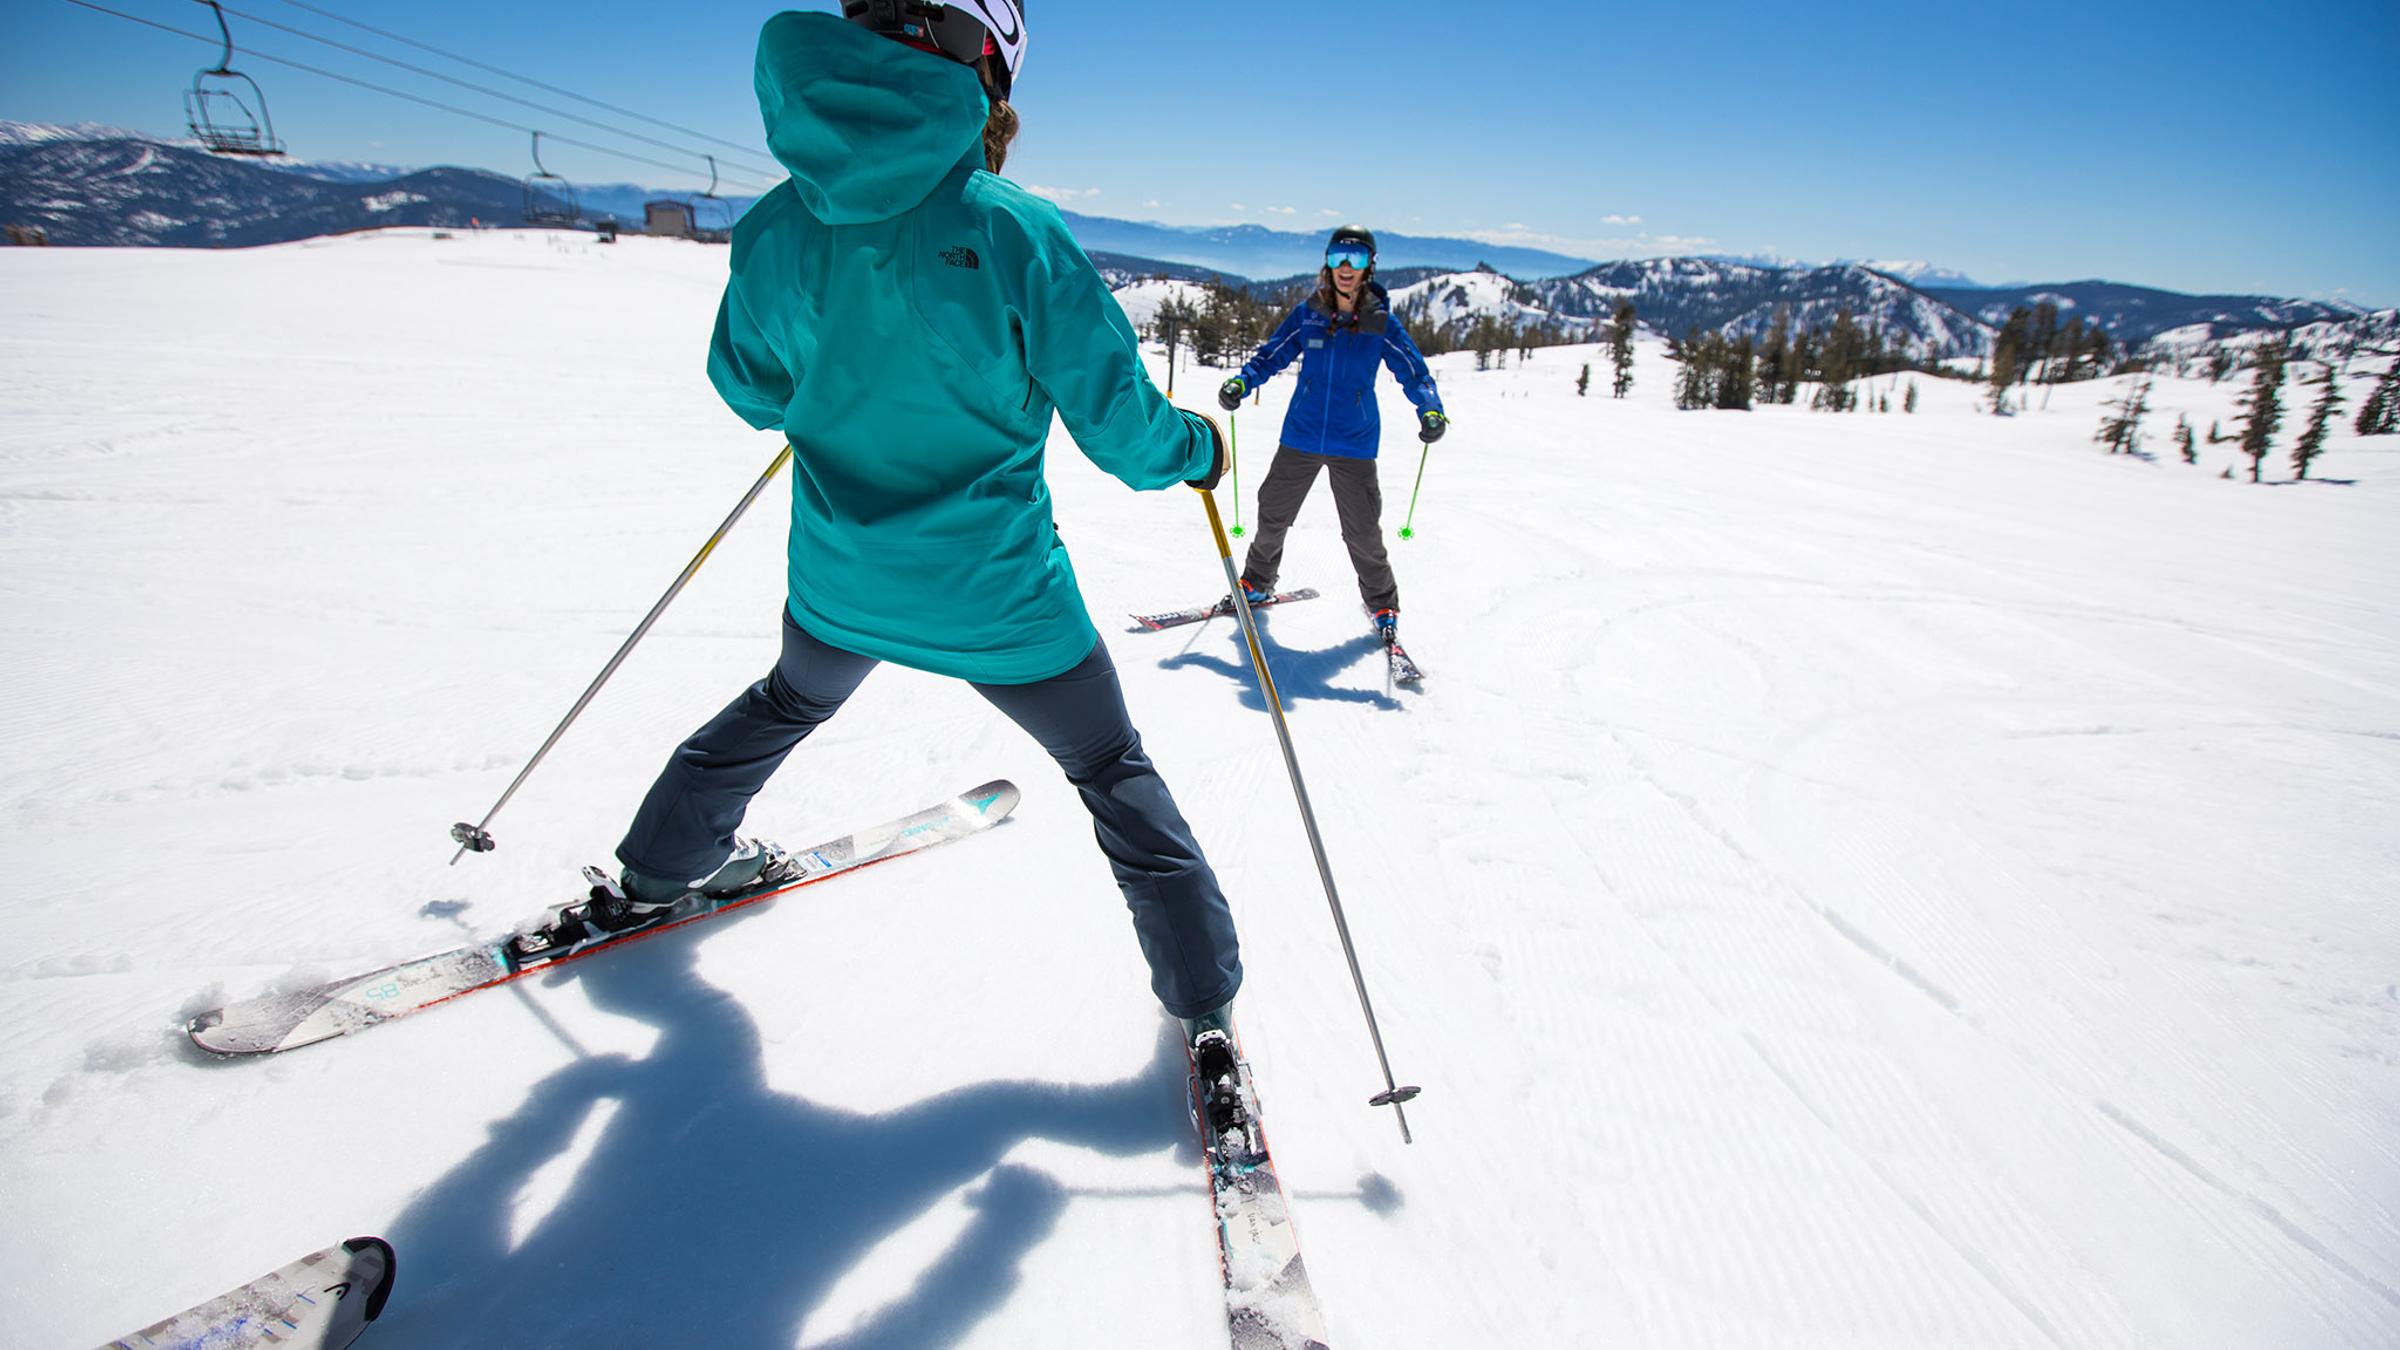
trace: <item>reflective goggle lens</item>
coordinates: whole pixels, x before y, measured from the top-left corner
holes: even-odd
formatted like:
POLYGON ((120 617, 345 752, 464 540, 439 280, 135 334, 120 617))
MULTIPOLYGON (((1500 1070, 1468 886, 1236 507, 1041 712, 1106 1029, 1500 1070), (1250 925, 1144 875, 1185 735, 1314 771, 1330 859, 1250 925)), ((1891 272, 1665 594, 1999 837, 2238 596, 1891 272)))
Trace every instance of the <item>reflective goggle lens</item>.
POLYGON ((1347 266, 1355 270, 1366 270, 1371 264, 1373 255, 1363 247, 1343 246, 1329 249, 1326 255, 1326 265, 1330 270, 1347 266))

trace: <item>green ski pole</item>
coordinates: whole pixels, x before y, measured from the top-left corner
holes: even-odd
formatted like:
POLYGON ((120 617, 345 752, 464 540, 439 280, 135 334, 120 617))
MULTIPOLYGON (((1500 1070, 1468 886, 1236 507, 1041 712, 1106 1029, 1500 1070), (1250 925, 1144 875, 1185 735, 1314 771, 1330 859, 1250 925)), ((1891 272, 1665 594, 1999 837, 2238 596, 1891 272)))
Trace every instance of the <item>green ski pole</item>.
POLYGON ((1404 541, 1414 538, 1413 523, 1413 516, 1421 490, 1427 456, 1430 449, 1430 442, 1421 447, 1420 463, 1406 521, 1398 533, 1398 537, 1404 541))
POLYGON ((1241 495, 1239 491, 1238 464, 1238 414, 1229 411, 1227 419, 1228 427, 1228 468, 1235 505, 1234 520, 1230 533, 1233 538, 1242 538, 1245 532, 1241 522, 1241 495))

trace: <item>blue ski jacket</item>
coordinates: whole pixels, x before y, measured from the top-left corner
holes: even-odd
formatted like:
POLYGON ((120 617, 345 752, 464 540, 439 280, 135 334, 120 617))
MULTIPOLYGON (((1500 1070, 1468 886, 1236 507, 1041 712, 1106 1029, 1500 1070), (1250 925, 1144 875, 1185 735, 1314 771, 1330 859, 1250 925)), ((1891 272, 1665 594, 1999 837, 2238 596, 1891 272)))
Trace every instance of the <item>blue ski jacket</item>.
POLYGON ((1375 459, 1380 441, 1380 417, 1373 389, 1378 364, 1389 368, 1409 401, 1421 412, 1443 410, 1432 373, 1402 324, 1390 315, 1385 289, 1371 282, 1364 289, 1356 314, 1340 315, 1314 297, 1294 310, 1239 371, 1246 389, 1257 390, 1297 357, 1302 366, 1281 434, 1282 445, 1319 455, 1375 459))
POLYGON ((758 43, 756 83, 770 149, 792 175, 747 211, 733 231, 729 276, 707 367, 722 399, 755 428, 783 430, 793 449, 788 612, 807 633, 842 650, 989 684, 1029 684, 1077 667, 1099 642, 1053 519, 1043 463, 1054 411, 1088 459, 1135 489, 1165 489, 1206 474, 1217 452, 1209 423, 1172 407, 1144 373, 1134 329, 1053 205, 985 169, 981 138, 989 106, 973 71, 824 13, 784 13, 767 20, 758 43))

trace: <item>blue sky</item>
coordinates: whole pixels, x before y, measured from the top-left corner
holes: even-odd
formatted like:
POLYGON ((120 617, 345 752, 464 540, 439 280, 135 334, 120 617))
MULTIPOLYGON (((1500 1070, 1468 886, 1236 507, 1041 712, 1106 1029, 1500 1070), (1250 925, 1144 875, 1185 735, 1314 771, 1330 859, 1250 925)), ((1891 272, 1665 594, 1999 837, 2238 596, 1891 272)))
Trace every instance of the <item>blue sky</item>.
MULTIPOLYGON (((1010 174, 1088 213, 1193 225, 1242 221, 1306 230, 1349 219, 1400 232, 1475 235, 1601 259, 1685 251, 1929 261, 1991 282, 2099 277, 2197 291, 2267 292, 2400 305, 2400 7, 2394 0, 2295 0, 2276 6, 2134 0, 1960 8, 1918 4, 1500 5, 1424 0, 1316 5, 1249 0, 1185 4, 1034 0, 1020 106, 1028 125, 1010 174)), ((752 41, 769 5, 585 0, 573 5, 422 0, 406 6, 307 0, 312 5, 747 147, 746 151, 626 119, 380 40, 288 0, 231 0, 239 48, 301 61, 706 173, 699 160, 334 51, 258 21, 321 33, 726 159, 727 178, 765 184, 764 156, 748 81, 752 41)), ((214 49, 55 0, 0 0, 0 117, 180 131, 180 90, 214 49)), ((527 170, 527 136, 242 56, 268 94, 278 129, 300 156, 527 170)), ((696 176, 546 142, 548 167, 578 181, 694 187, 696 176)), ((194 32, 214 25, 192 0, 94 0, 194 32)))

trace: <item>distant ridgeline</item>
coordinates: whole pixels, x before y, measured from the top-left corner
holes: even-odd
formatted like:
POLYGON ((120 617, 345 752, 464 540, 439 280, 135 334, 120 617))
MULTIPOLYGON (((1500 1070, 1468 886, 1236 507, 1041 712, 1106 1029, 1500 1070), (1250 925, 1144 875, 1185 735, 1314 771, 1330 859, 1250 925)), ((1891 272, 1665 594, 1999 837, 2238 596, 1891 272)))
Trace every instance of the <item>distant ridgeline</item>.
MULTIPOLYGON (((2350 306, 2270 298, 2189 296, 2093 281, 2054 288, 1928 291, 1858 264, 1780 268, 1710 259, 1673 258, 1603 264, 1572 276, 1520 282, 1486 268, 1464 273, 1411 269, 1384 274, 1394 312, 1427 354, 1474 350, 1479 368, 1550 345, 1609 341, 1618 322, 1664 335, 1681 370, 1678 401, 1692 407, 1747 407, 1756 398, 1788 402, 1799 388, 1906 370, 1981 379, 1996 353, 2048 383, 2069 383, 2163 365, 2190 373, 2250 365, 2250 351, 2270 336, 2297 350, 2386 351, 2400 340, 2400 311, 2365 312, 2350 306), (1945 295, 1980 300, 1971 312, 1945 295), (1755 377, 1731 378, 1737 366, 1755 377)), ((1252 282, 1110 257, 1112 285, 1171 278, 1183 284, 1151 310, 1142 327, 1152 339, 1187 344, 1202 365, 1237 365, 1314 286, 1311 277, 1252 282)))
POLYGON ((608 221, 627 233, 662 215, 648 208, 654 203, 698 207, 700 228, 714 212, 727 224, 751 198, 699 199, 690 194, 661 194, 626 185, 568 188, 572 201, 544 191, 529 199, 525 182, 480 170, 442 167, 414 171, 334 169, 280 161, 221 158, 196 148, 127 135, 57 136, 0 140, 0 221, 12 241, 71 246, 247 247, 388 226, 509 226, 523 223, 531 199, 544 213, 588 228, 608 221))
MULTIPOLYGON (((2394 341, 2395 315, 2336 303, 2251 296, 2195 296, 2100 281, 2002 288, 1912 282, 1863 263, 1781 266, 1729 259, 1683 257, 1599 263, 1461 239, 1389 235, 1382 240, 1392 310, 1428 354, 1474 349, 1487 361, 1544 346, 1604 340, 1630 305, 1632 323, 1676 341, 1678 358, 1728 362, 1774 348, 1787 363, 1795 350, 1865 372, 1905 368, 1977 376, 2001 349, 2062 382, 2111 374, 2135 365, 2248 363, 2248 352, 2269 335, 2300 348, 2328 343, 2374 347, 2394 341)), ((585 226, 611 220, 625 232, 721 232, 752 199, 651 192, 636 186, 535 183, 477 170, 235 160, 113 129, 0 123, 0 222, 9 243, 99 246, 242 247, 387 226, 517 226, 531 214, 585 226)), ((1195 230, 1064 213, 1112 287, 1170 280, 1173 294, 1142 312, 1151 336, 1189 344, 1204 364, 1238 363, 1314 285, 1313 269, 1257 281, 1228 265, 1310 268, 1321 236, 1247 226, 1195 230)))

